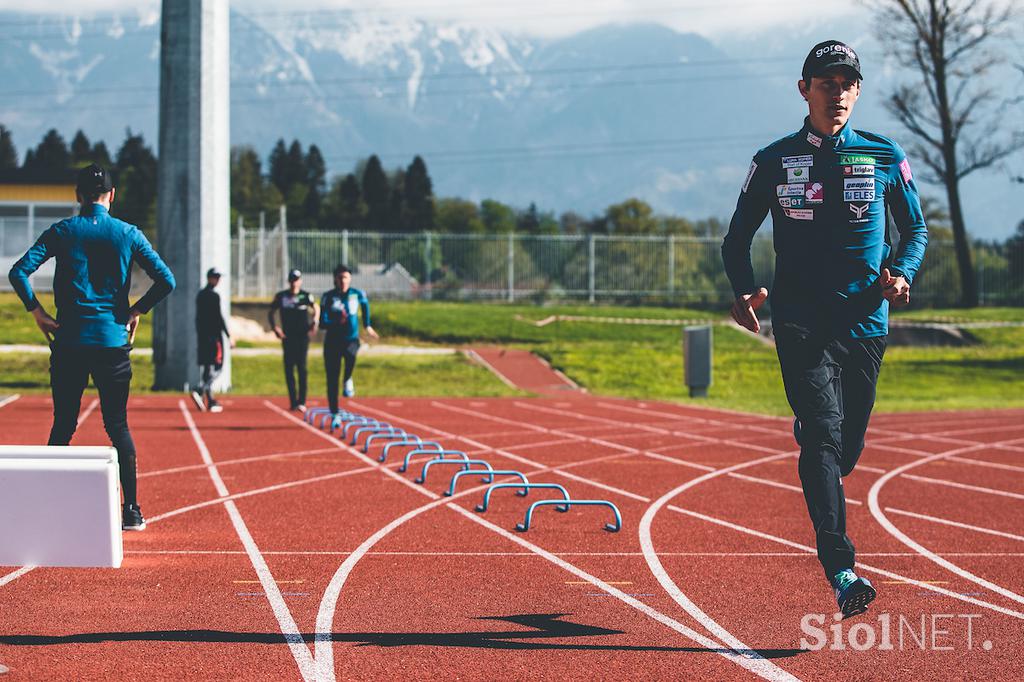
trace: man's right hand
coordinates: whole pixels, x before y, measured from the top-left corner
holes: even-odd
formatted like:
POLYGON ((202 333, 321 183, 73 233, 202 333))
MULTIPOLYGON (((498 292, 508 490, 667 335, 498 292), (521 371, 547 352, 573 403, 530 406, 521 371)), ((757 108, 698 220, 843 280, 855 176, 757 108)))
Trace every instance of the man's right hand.
POLYGON ((41 330, 49 343, 53 343, 55 333, 59 327, 57 321, 47 313, 46 313, 42 306, 38 306, 31 311, 34 317, 37 325, 41 330))
POLYGON ((738 324, 752 332, 757 333, 760 327, 755 311, 761 307, 766 300, 768 295, 768 290, 762 287, 755 293, 742 295, 736 299, 731 309, 731 316, 738 324))
POLYGON ((284 339, 285 335, 283 331, 280 327, 274 325, 273 330, 274 334, 280 339, 284 339))

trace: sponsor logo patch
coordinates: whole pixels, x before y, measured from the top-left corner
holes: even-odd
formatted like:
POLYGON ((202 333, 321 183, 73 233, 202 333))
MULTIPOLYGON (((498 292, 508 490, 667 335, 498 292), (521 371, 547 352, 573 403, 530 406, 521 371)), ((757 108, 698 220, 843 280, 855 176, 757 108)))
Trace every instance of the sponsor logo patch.
POLYGON ((804 205, 804 201, 803 197, 779 197, 779 204, 784 208, 802 208, 804 205))
POLYGON ((875 182, 873 178, 844 178, 844 190, 871 190, 875 189, 875 182))
POLYGON ((742 187, 742 192, 746 193, 749 187, 749 185, 756 171, 757 167, 756 162, 752 161, 746 177, 742 187))
POLYGON ((821 147, 822 140, 823 139, 816 135, 812 132, 808 132, 807 137, 807 141, 811 144, 816 147, 821 147))
POLYGON ((844 176, 859 176, 874 175, 875 167, 874 165, 865 164, 863 165, 851 165, 843 166, 843 170, 844 176))
POLYGON ((803 196, 805 185, 801 183, 802 184, 787 184, 777 185, 777 196, 803 196))
POLYGON ((819 181, 808 186, 804 193, 804 195, 808 204, 818 204, 823 203, 824 199, 823 186, 819 181))
POLYGON ((795 209, 789 208, 784 210, 785 214, 790 218, 796 220, 806 220, 808 221, 813 220, 814 214, 813 209, 795 209))
POLYGON ((858 206, 850 203, 849 207, 850 211, 854 213, 857 219, 862 218, 865 212, 870 208, 870 204, 865 204, 858 206))
POLYGON ((875 201, 875 189, 869 190, 846 190, 843 194, 843 200, 848 202, 857 201, 865 201, 870 202, 875 201))
POLYGON ((844 165, 874 165, 877 163, 875 158, 873 157, 861 155, 852 155, 844 154, 840 156, 839 164, 844 165))
POLYGON ((809 170, 805 167, 799 167, 795 168, 790 168, 786 169, 787 173, 787 183, 794 183, 803 182, 807 180, 809 176, 809 170))
POLYGON ((783 168, 807 167, 813 166, 813 155, 800 155, 798 156, 785 156, 781 157, 782 165, 783 168))
POLYGON ((912 179, 912 175, 910 167, 909 160, 905 159, 899 164, 899 168, 904 181, 904 182, 909 183, 912 179))

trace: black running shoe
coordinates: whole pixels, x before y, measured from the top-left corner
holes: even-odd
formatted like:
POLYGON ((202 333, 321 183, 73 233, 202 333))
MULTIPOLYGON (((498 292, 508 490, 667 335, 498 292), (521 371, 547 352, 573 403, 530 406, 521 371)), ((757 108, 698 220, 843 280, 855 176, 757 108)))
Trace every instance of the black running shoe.
POLYGON ((800 439, 802 427, 800 421, 798 418, 794 418, 793 427, 793 434, 797 445, 801 445, 801 441, 800 439))
POLYGON ((122 529, 126 531, 143 531, 146 527, 146 522, 141 513, 140 507, 136 504, 123 505, 122 529))
POLYGON ((832 582, 838 606, 845 618, 860 614, 866 611, 869 604, 876 598, 877 594, 871 583, 866 578, 858 577, 850 568, 837 573, 832 582))

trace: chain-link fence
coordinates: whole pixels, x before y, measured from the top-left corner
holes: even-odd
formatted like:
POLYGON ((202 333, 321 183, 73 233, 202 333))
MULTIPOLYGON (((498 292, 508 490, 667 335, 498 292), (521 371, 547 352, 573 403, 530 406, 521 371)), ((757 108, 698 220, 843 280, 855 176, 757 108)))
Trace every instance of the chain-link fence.
MULTIPOLYGON (((562 235, 536 236, 521 235, 417 234, 350 232, 285 232, 277 227, 262 237, 244 229, 233 241, 235 275, 240 295, 266 297, 284 286, 288 267, 301 269, 306 289, 317 292, 332 288, 332 269, 341 262, 355 269, 354 285, 379 298, 456 300, 485 299, 509 301, 579 300, 593 302, 630 301, 716 306, 731 302, 731 291, 721 263, 721 237, 562 235)), ((913 289, 914 302, 935 306, 954 306, 959 296, 959 278, 953 242, 932 240, 913 289)), ((978 282, 983 304, 1018 305, 1024 303, 1024 283, 1014 280, 1004 258, 989 250, 975 249, 978 282)), ((770 233, 755 238, 751 255, 758 281, 770 282, 775 261, 770 233)))

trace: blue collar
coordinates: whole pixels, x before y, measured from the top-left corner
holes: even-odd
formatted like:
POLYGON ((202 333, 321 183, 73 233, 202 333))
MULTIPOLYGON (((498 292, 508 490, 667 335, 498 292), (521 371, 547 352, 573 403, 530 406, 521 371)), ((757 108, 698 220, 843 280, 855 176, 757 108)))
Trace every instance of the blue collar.
POLYGON ((849 122, 834 135, 828 136, 821 135, 815 131, 811 125, 809 117, 805 117, 804 125, 800 134, 803 139, 813 147, 825 149, 835 149, 847 145, 854 134, 849 122))

